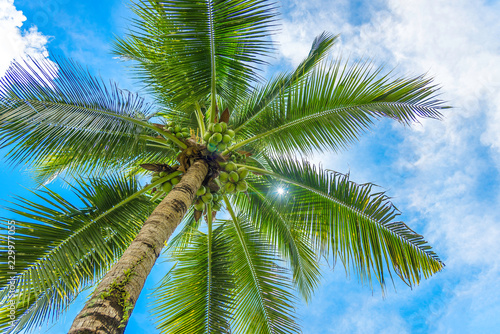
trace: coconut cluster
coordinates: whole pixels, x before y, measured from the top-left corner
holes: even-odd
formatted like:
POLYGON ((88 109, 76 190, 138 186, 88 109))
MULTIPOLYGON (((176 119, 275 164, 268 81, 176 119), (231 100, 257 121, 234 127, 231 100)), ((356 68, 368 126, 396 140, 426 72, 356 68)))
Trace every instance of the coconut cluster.
POLYGON ((194 205, 195 210, 198 211, 203 212, 206 208, 208 204, 212 204, 212 211, 219 211, 222 206, 221 202, 222 198, 222 195, 218 193, 212 193, 208 187, 202 186, 198 190, 196 194, 198 197, 194 205))
MULTIPOLYGON (((158 194, 162 194, 162 193, 166 195, 170 192, 175 185, 180 182, 180 176, 177 176, 163 183, 159 186, 157 190, 158 194)), ((153 183, 160 179, 165 177, 170 174, 164 171, 162 172, 157 172, 153 173, 153 175, 151 181, 153 183)))
POLYGON ((248 186, 245 180, 249 173, 248 169, 244 167, 238 168, 234 162, 230 161, 230 162, 220 164, 225 169, 219 174, 219 179, 224 188, 227 193, 244 192, 247 190, 248 186))
POLYGON ((170 133, 174 134, 177 138, 182 139, 191 137, 189 128, 181 128, 181 126, 180 125, 176 125, 174 122, 170 122, 166 125, 168 126, 167 129, 170 133))
POLYGON ((223 122, 219 122, 221 123, 210 124, 203 138, 207 146, 208 151, 213 152, 217 151, 221 152, 225 150, 234 138, 235 134, 233 130, 229 129, 227 123, 223 122))
POLYGON ((247 156, 243 154, 239 153, 235 151, 231 152, 230 160, 236 163, 246 163, 246 160, 247 156))

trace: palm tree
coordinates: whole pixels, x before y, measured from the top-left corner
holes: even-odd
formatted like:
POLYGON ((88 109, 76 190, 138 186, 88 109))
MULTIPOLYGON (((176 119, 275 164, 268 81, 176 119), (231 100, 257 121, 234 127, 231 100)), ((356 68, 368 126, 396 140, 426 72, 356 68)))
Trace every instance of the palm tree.
MULTIPOLYGON (((34 201, 19 197, 10 210, 17 214, 15 298, 9 295, 7 261, 2 257, 1 301, 16 300, 16 323, 10 323, 8 304, 1 309, 1 329, 13 331, 33 327, 61 313, 83 289, 98 284, 69 333, 122 333, 149 272, 168 240, 165 256, 175 263, 155 292, 158 326, 164 333, 292 333, 300 331, 293 312, 297 294, 307 300, 320 282, 319 258, 340 259, 347 269, 353 269, 370 284, 375 279, 384 288, 387 275, 394 273, 410 286, 442 269, 443 264, 422 237, 395 218, 400 214, 383 192, 374 192, 372 184, 355 184, 347 176, 312 165, 304 158, 316 152, 342 151, 377 120, 387 117, 408 125, 421 117, 440 118, 441 102, 435 98, 436 88, 425 77, 401 78, 387 74, 367 61, 346 64, 341 60, 324 60, 337 38, 325 32, 315 39, 308 55, 293 72, 281 74, 264 83, 257 72, 272 51, 270 36, 276 24, 276 4, 266 0, 181 0, 166 2, 149 0, 132 5, 137 18, 128 36, 115 42, 115 54, 133 63, 134 72, 154 99, 152 103, 100 80, 73 62, 62 59, 14 63, 0 83, 0 143, 10 149, 6 157, 11 163, 29 165, 41 186, 34 201), (43 184, 63 175, 81 203, 61 196, 43 184), (143 186, 145 177, 152 176, 151 183, 143 186)), ((8 254, 7 239, 3 237, 2 255, 8 254)))

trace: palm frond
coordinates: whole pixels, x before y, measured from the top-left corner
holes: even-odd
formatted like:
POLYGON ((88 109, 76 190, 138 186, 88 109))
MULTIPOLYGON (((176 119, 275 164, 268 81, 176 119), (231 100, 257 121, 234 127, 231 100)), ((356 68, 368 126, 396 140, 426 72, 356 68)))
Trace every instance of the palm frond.
POLYGON ((290 91, 292 87, 308 76, 315 67, 325 58, 332 47, 335 43, 338 37, 326 32, 324 32, 316 37, 312 44, 311 49, 308 55, 293 72, 281 74, 271 80, 265 85, 258 89, 254 89, 251 95, 246 98, 243 105, 239 106, 232 118, 232 123, 236 133, 245 128, 246 124, 258 120, 261 113, 265 111, 267 106, 273 102, 277 97, 290 91))
POLYGON ((256 79, 256 67, 263 62, 260 57, 268 54, 271 49, 270 31, 273 26, 276 5, 270 0, 198 0, 158 1, 149 0, 134 3, 132 9, 139 18, 133 22, 133 27, 128 36, 117 41, 115 45, 115 53, 124 59, 134 61, 139 79, 152 89, 164 104, 179 110, 212 95, 212 103, 216 95, 220 95, 227 101, 234 101, 237 93, 245 90, 249 82, 256 79))
MULTIPOLYGON (((20 198, 8 210, 22 218, 16 219, 16 274, 17 310, 16 317, 20 322, 14 330, 21 329, 25 324, 27 329, 35 327, 51 318, 56 318, 83 288, 93 284, 102 277, 128 246, 138 232, 143 222, 155 207, 146 196, 136 196, 140 185, 133 179, 125 179, 118 175, 104 179, 78 180, 78 186, 72 186, 73 193, 81 199, 81 207, 74 204, 47 188, 32 193, 36 196, 36 201, 20 198)), ((7 277, 7 257, 2 255, 1 272, 0 300, 4 301, 8 294, 7 277)), ((9 251, 3 236, 0 254, 4 255, 9 251)), ((1 329, 6 329, 8 317, 2 317, 0 323, 1 329)), ((6 312, 6 304, 2 302, 3 306, 0 312, 6 312)), ((4 225, 9 219, 2 218, 4 225)))
POLYGON ((313 74, 300 82, 290 90, 282 93, 259 114, 259 118, 248 123, 240 132, 241 139, 245 138, 230 149, 235 149, 251 144, 255 149, 282 154, 292 154, 298 152, 302 154, 309 154, 315 151, 331 150, 338 151, 352 143, 378 119, 386 117, 396 120, 404 124, 410 124, 423 117, 432 118, 440 118, 439 109, 443 109, 442 102, 435 98, 437 88, 431 85, 431 80, 420 76, 413 78, 394 78, 388 75, 380 76, 382 68, 374 68, 369 62, 357 63, 353 65, 342 65, 341 59, 316 69, 313 74))
POLYGON ((307 162, 283 158, 269 162, 272 171, 284 182, 288 183, 289 201, 287 218, 295 222, 295 227, 306 231, 323 254, 340 257, 347 269, 353 267, 358 273, 361 279, 371 282, 373 273, 383 288, 385 284, 385 272, 391 273, 391 267, 400 278, 409 285, 418 284, 422 276, 426 278, 441 270, 444 265, 421 235, 415 232, 402 222, 395 221, 399 213, 384 192, 374 192, 372 184, 359 185, 349 180, 349 176, 314 167, 307 162))
POLYGON ((155 292, 154 311, 158 327, 162 333, 231 333, 230 326, 233 289, 233 276, 231 271, 230 252, 230 244, 227 236, 221 233, 221 227, 214 230, 211 238, 207 235, 191 228, 191 235, 189 244, 184 246, 181 252, 173 249, 171 260, 176 261, 175 266, 163 280, 160 286, 155 292))
POLYGON ((55 64, 50 61, 32 61, 23 63, 14 63, 0 81, 0 146, 9 148, 7 158, 14 164, 43 164, 52 159, 54 155, 72 156, 71 160, 66 162, 67 170, 73 172, 81 172, 88 168, 111 167, 119 162, 123 167, 143 156, 146 151, 146 135, 157 135, 155 126, 142 120, 151 110, 151 106, 145 103, 143 99, 131 93, 122 91, 114 84, 106 85, 100 80, 90 75, 87 71, 70 61, 60 60, 55 64))
POLYGON ((232 218, 231 223, 223 230, 231 239, 230 246, 234 259, 232 270, 235 277, 235 284, 236 294, 234 298, 236 305, 234 312, 233 331, 237 333, 296 333, 301 331, 295 321, 294 306, 296 299, 293 295, 293 285, 286 270, 276 264, 279 258, 272 246, 265 242, 263 235, 256 230, 242 215, 237 216, 226 197, 226 202, 232 218))
POLYGON ((248 195, 241 194, 232 198, 236 206, 240 212, 244 213, 251 223, 261 233, 268 243, 277 249, 279 253, 288 263, 293 273, 293 282, 303 298, 307 301, 311 296, 318 284, 321 276, 319 269, 318 258, 309 240, 308 234, 299 229, 294 229, 294 222, 288 220, 287 208, 280 203, 271 184, 262 178, 249 178, 247 181, 249 186, 248 191, 248 195))
POLYGON ((142 164, 149 163, 165 164, 172 165, 177 163, 176 158, 178 154, 178 150, 169 146, 157 145, 149 141, 147 141, 143 151, 135 159, 128 164, 123 164, 121 160, 107 162, 105 165, 99 164, 96 165, 94 161, 80 161, 74 158, 76 153, 69 151, 60 151, 51 155, 47 155, 44 160, 36 161, 30 168, 33 179, 38 185, 45 185, 49 183, 57 177, 62 177, 67 180, 75 175, 75 168, 79 174, 83 174, 90 178, 101 177, 107 174, 114 174, 118 169, 130 177, 141 177, 151 173, 139 166, 142 164))

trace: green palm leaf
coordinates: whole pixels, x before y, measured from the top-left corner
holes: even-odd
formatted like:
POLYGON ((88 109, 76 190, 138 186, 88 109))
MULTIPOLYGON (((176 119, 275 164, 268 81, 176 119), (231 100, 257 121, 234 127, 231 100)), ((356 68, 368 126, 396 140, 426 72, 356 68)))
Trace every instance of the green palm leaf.
POLYGON ((138 68, 138 76, 147 86, 152 88, 161 101, 166 105, 179 109, 205 99, 209 95, 213 96, 210 105, 214 109, 215 96, 220 95, 227 101, 233 101, 239 92, 244 92, 249 82, 256 79, 256 66, 262 63, 260 56, 267 54, 271 48, 271 42, 268 38, 270 28, 275 15, 273 2, 264 0, 226 0, 203 0, 155 1, 149 0, 136 3, 132 8, 139 18, 133 22, 133 28, 128 37, 117 41, 115 48, 115 53, 125 59, 135 60, 138 68))
POLYGON ((241 215, 237 216, 226 198, 226 204, 232 217, 231 224, 224 230, 231 239, 230 248, 233 254, 234 260, 232 269, 235 279, 236 296, 234 298, 236 304, 234 314, 233 327, 234 333, 296 333, 301 331, 295 321, 294 306, 296 299, 293 295, 293 285, 286 270, 276 264, 278 257, 272 246, 264 241, 264 236, 260 233, 241 215))
MULTIPOLYGON (((16 287, 18 304, 16 317, 19 321, 16 330, 26 325, 28 329, 58 315, 84 287, 91 285, 101 278, 129 245, 154 207, 146 196, 137 196, 139 184, 134 180, 116 175, 103 179, 80 180, 77 187, 72 187, 73 193, 81 199, 83 210, 47 188, 32 193, 38 197, 36 201, 19 198, 9 210, 22 218, 16 220, 16 287)), ((7 279, 7 256, 2 256, 2 262, 0 300, 5 301, 8 292, 7 279)), ((0 323, 2 330, 7 328, 8 316, 2 316, 0 323)), ((6 237, 2 236, 2 246, 0 254, 7 253, 6 237)), ((8 310, 4 302, 0 314, 7 314, 8 310)), ((3 217, 2 222, 9 221, 3 217)))
POLYGON ((157 319, 157 325, 162 333, 231 333, 230 326, 233 289, 233 276, 231 271, 230 252, 230 244, 227 236, 222 233, 222 226, 213 231, 212 237, 192 228, 187 234, 191 234, 189 244, 183 246, 181 252, 171 248, 171 259, 175 264, 171 271, 166 275, 161 284, 154 294, 155 315, 157 319))
POLYGON ((366 130, 372 125, 374 120, 386 117, 394 119, 404 124, 409 124, 416 121, 421 117, 440 118, 439 109, 443 108, 440 101, 434 98, 436 88, 430 85, 431 81, 420 76, 410 79, 380 76, 381 69, 374 69, 370 63, 358 63, 351 66, 345 65, 340 60, 315 70, 313 74, 295 85, 291 90, 282 92, 271 104, 267 105, 266 110, 260 113, 258 119, 252 119, 240 132, 241 138, 247 138, 232 146, 232 150, 250 145, 255 151, 266 150, 270 153, 291 154, 298 152, 308 154, 314 151, 332 150, 337 151, 346 147, 357 139, 358 135, 366 130))
POLYGON ((409 285, 418 284, 422 276, 426 278, 441 270, 444 265, 423 238, 401 222, 393 221, 400 214, 383 192, 374 193, 372 184, 358 185, 349 180, 348 176, 314 167, 305 161, 301 162, 284 158, 268 162, 275 177, 288 184, 289 189, 288 218, 296 223, 296 227, 308 232, 310 237, 324 255, 339 256, 347 268, 354 267, 362 279, 366 279, 371 282, 373 272, 383 288, 385 286, 385 271, 391 272, 390 267, 409 285))
POLYGON ((84 172, 90 169, 103 169, 119 164, 124 167, 149 153, 146 148, 147 134, 154 134, 158 129, 153 125, 140 120, 151 111, 151 107, 136 95, 119 90, 115 85, 107 86, 77 65, 67 61, 61 60, 55 65, 47 61, 24 63, 14 63, 0 82, 0 146, 9 148, 8 158, 15 163, 43 165, 49 163, 57 156, 58 169, 65 169, 69 172, 84 172))
POLYGON ((325 58, 332 47, 335 43, 338 37, 326 32, 324 32, 316 37, 312 44, 309 54, 293 72, 285 74, 280 74, 277 78, 271 80, 265 85, 259 89, 254 89, 252 93, 243 101, 245 105, 238 106, 235 114, 232 119, 235 132, 238 132, 248 124, 259 119, 260 114, 264 112, 269 104, 272 104, 275 99, 286 92, 288 92, 310 74, 313 69, 325 58))
POLYGON ((304 299, 308 300, 318 285, 321 274, 320 275, 318 260, 313 248, 309 240, 307 233, 294 227, 294 222, 290 221, 285 207, 278 202, 272 193, 274 190, 271 184, 264 179, 260 178, 247 179, 249 185, 248 196, 241 194, 233 199, 238 209, 248 217, 252 225, 258 229, 269 244, 275 246, 278 250, 281 256, 286 259, 290 266, 293 273, 293 282, 304 299))

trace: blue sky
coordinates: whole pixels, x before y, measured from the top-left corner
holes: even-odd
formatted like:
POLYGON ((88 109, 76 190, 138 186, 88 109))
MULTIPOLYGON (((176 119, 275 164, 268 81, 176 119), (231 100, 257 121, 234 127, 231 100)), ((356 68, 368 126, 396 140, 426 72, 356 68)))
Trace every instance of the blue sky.
MULTIPOLYGON (((337 155, 315 156, 313 160, 339 172, 350 172, 354 182, 375 182, 387 190, 409 226, 424 235, 447 265, 443 271, 411 290, 399 282, 382 298, 380 291, 359 284, 355 276, 347 277, 341 265, 333 271, 325 266, 323 284, 309 304, 298 309, 305 333, 493 333, 500 325, 500 244, 499 181, 500 159, 500 76, 500 1, 378 0, 373 1, 319 0, 299 1, 282 1, 283 23, 280 33, 274 37, 279 46, 272 67, 290 68, 305 56, 314 37, 325 30, 343 34, 335 52, 354 58, 370 56, 376 64, 386 64, 387 68, 396 67, 397 73, 429 73, 443 88, 441 97, 456 108, 446 111, 442 122, 425 120, 409 129, 387 121, 379 124, 348 151, 337 155)), ((27 54, 40 58, 49 54, 61 54, 74 59, 108 79, 113 78, 124 88, 137 91, 126 70, 109 52, 114 33, 121 36, 126 26, 126 18, 130 13, 121 1, 22 0, 18 1, 0 0, 0 43, 7 46, 0 51, 0 75, 12 59, 27 54)), ((0 199, 6 199, 14 194, 28 194, 24 188, 32 186, 28 173, 9 167, 0 159, 0 199)), ((147 293, 143 293, 126 333, 157 332, 146 317, 147 293)), ((39 332, 62 333, 68 329, 73 318, 83 305, 78 300, 54 327, 42 328, 39 332)), ((155 266, 149 282, 159 278, 165 267, 160 264, 155 266)))

